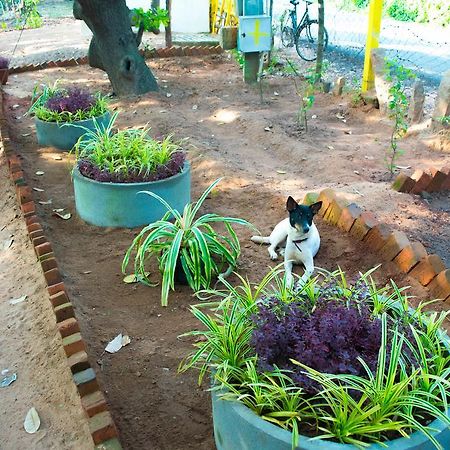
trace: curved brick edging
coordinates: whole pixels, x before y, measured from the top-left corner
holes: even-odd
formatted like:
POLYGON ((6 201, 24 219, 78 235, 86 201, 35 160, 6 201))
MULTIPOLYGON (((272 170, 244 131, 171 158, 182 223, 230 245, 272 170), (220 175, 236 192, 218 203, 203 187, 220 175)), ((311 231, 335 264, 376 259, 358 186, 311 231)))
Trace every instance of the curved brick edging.
POLYGON ((88 418, 89 427, 96 450, 122 450, 118 437, 118 433, 104 397, 96 378, 95 372, 90 365, 86 351, 86 346, 80 333, 80 328, 71 302, 59 271, 57 262, 54 255, 51 244, 45 236, 41 225, 36 214, 35 204, 32 197, 32 191, 25 181, 20 159, 15 155, 10 140, 6 117, 4 111, 3 92, 0 87, 0 152, 2 149, 8 162, 9 171, 16 188, 16 194, 27 228, 28 233, 45 278, 50 301, 55 315, 57 327, 62 339, 62 344, 72 376, 73 381, 80 396, 82 407, 88 418))
POLYGON ((445 166, 439 170, 433 167, 425 170, 418 169, 410 176, 409 176, 402 172, 397 176, 392 185, 393 189, 399 192, 415 194, 419 194, 422 192, 427 192, 429 193, 450 190, 450 166, 445 166))
MULTIPOLYGON (((223 49, 220 45, 214 46, 202 46, 174 46, 163 48, 155 48, 141 51, 141 53, 146 59, 175 57, 182 56, 203 56, 222 53, 223 49)), ((85 57, 73 58, 65 60, 47 61, 40 64, 32 64, 23 66, 13 67, 9 68, 9 73, 21 73, 31 71, 35 71, 49 68, 60 67, 72 67, 74 66, 88 64, 88 56, 83 56, 85 57)))
POLYGON ((303 204, 311 204, 317 201, 322 201, 322 207, 319 213, 327 222, 338 227, 364 243, 372 251, 377 252, 383 261, 393 261, 401 271, 410 275, 429 289, 433 296, 440 299, 444 302, 450 302, 450 269, 447 269, 439 256, 435 254, 428 255, 426 249, 420 242, 410 241, 404 232, 392 229, 389 225, 379 222, 373 213, 364 210, 355 203, 350 203, 339 198, 338 194, 331 189, 326 189, 318 193, 307 193, 303 200, 303 204))

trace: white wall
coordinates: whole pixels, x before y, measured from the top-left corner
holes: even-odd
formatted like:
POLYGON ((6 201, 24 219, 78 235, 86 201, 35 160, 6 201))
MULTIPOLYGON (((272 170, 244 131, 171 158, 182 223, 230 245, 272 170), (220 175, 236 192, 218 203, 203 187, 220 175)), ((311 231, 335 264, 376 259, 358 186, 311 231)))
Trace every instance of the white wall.
POLYGON ((172 22, 171 27, 173 32, 197 33, 204 32, 209 32, 209 12, 210 0, 172 0, 172 22))

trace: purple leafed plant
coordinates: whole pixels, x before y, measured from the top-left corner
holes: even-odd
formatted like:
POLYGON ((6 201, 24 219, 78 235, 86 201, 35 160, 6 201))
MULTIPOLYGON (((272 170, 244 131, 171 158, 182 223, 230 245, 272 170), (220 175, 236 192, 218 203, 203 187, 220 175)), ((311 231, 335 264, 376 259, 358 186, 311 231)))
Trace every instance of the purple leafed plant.
POLYGON ((0 69, 7 69, 9 66, 9 59, 8 59, 4 57, 0 56, 0 69))
POLYGON ((352 302, 348 305, 334 300, 319 300, 312 312, 308 311, 303 302, 286 304, 275 298, 267 298, 259 307, 259 311, 252 319, 255 325, 251 340, 251 344, 258 356, 259 366, 261 371, 273 370, 274 366, 293 371, 290 375, 295 383, 311 393, 315 392, 315 384, 305 375, 304 370, 289 360, 293 359, 323 373, 340 374, 367 375, 358 358, 362 358, 373 372, 376 368, 379 349, 381 344, 381 319, 372 318, 369 309, 360 303, 352 302))
POLYGON ((60 92, 48 100, 45 106, 50 110, 59 113, 66 112, 75 113, 78 111, 87 111, 95 104, 96 100, 92 94, 87 91, 82 90, 78 88, 74 88, 60 92))
POLYGON ((78 162, 78 168, 81 174, 86 177, 101 182, 126 183, 147 182, 156 181, 165 179, 177 174, 180 173, 184 165, 186 157, 185 153, 181 151, 177 151, 172 154, 170 159, 167 164, 157 166, 153 172, 147 174, 139 172, 128 172, 127 174, 119 173, 112 173, 106 170, 101 170, 93 163, 87 159, 83 159, 78 162))

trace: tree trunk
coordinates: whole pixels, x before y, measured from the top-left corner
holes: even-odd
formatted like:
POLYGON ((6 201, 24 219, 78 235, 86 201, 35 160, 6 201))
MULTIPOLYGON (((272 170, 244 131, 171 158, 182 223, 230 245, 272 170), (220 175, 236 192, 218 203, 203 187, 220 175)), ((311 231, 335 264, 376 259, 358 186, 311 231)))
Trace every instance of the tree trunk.
POLYGON ((321 80, 323 65, 324 41, 324 20, 325 16, 324 7, 324 0, 318 0, 318 23, 319 27, 318 34, 318 43, 316 65, 316 82, 322 81, 321 80))
POLYGON ((124 0, 75 0, 73 7, 74 17, 85 21, 93 34, 89 49, 89 63, 92 67, 96 67, 106 71, 111 82, 114 91, 118 96, 135 95, 158 90, 157 82, 138 50, 137 36, 131 30, 129 11, 124 0))
POLYGON ((166 0, 166 9, 168 13, 169 17, 169 22, 167 26, 165 28, 165 39, 166 47, 171 47, 172 45, 172 39, 171 20, 171 0, 166 0))

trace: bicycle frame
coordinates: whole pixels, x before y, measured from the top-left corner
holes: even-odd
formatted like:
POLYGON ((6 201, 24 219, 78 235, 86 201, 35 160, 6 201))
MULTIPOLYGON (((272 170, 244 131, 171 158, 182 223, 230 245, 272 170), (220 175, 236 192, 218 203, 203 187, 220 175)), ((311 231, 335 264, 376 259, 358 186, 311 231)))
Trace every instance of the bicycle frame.
POLYGON ((294 32, 294 34, 296 33, 298 29, 300 29, 303 24, 303 23, 308 22, 309 19, 308 4, 306 1, 306 8, 301 19, 297 25, 297 5, 293 5, 294 9, 290 10, 290 15, 292 23, 292 28, 294 32))

